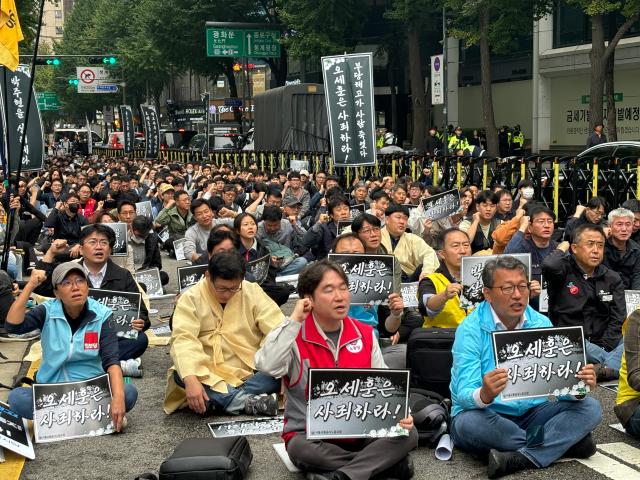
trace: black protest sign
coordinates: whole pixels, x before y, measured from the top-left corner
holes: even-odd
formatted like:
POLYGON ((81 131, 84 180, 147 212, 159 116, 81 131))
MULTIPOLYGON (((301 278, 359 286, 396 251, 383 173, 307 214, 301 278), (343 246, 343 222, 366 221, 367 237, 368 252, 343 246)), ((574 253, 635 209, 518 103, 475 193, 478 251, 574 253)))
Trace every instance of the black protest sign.
POLYGON ((37 443, 49 442, 84 437, 104 435, 114 433, 114 427, 110 416, 111 402, 111 392, 108 373, 94 378, 82 381, 50 384, 33 384, 35 438, 37 443))
POLYGON ((414 307, 419 307, 417 295, 418 293, 418 282, 414 282, 410 283, 401 283, 401 293, 404 305, 405 308, 414 307))
MULTIPOLYGON (((460 295, 460 307, 466 309, 471 309, 475 307, 484 300, 482 275, 486 262, 497 258, 501 255, 484 255, 482 256, 471 256, 462 258, 461 271, 461 275, 462 291, 460 295)), ((528 282, 531 278, 531 255, 528 253, 524 254, 509 254, 508 256, 516 258, 522 262, 526 266, 528 274, 528 282)))
POLYGON ((436 220, 448 217, 459 211, 460 207, 460 201, 459 192, 456 188, 439 194, 434 195, 422 200, 422 207, 424 211, 424 217, 431 220, 436 220))
POLYGON ((335 166, 343 166, 374 165, 376 160, 375 121, 373 87, 372 53, 360 53, 358 54, 322 57, 322 65, 325 95, 329 122, 332 151, 335 166))
POLYGON ((350 219, 353 220, 362 214, 365 213, 365 204, 357 204, 359 205, 354 205, 350 206, 350 219))
POLYGON ((247 269, 253 276, 257 284, 262 284, 268 276, 269 267, 270 263, 270 254, 267 255, 247 263, 247 269))
POLYGON ((338 221, 337 223, 336 221, 336 226, 337 234, 338 236, 344 233, 347 229, 351 227, 352 223, 352 221, 338 221))
POLYGON ((281 433, 283 430, 283 416, 277 416, 271 417, 258 418, 247 420, 240 420, 224 422, 216 422, 208 423, 208 425, 213 437, 218 438, 237 436, 254 435, 260 435, 276 433, 281 433))
POLYGON ((0 401, 0 447, 6 448, 27 458, 34 459, 35 455, 26 420, 14 412, 5 404, 0 401))
MULTIPOLYGON (((310 369, 308 389, 309 395, 307 415, 307 439, 364 438, 389 437, 408 435, 408 431, 398 425, 399 421, 408 416, 409 370, 371 369, 310 369)), ((353 349, 362 348, 362 339, 346 346, 353 349)))
POLYGON ((140 105, 140 111, 141 113, 145 136, 145 158, 154 159, 158 157, 159 151, 160 136, 158 115, 154 106, 152 105, 140 105))
POLYGON ((151 269, 143 270, 134 273, 134 278, 138 284, 143 284, 146 288, 146 292, 150 297, 161 296, 164 294, 160 274, 158 268, 153 268, 151 269))
POLYGON ((144 202, 139 202, 135 204, 136 208, 136 215, 139 216, 144 216, 150 219, 153 219, 153 213, 152 206, 150 201, 142 201, 144 202))
POLYGON ((503 401, 549 396, 580 395, 589 392, 589 386, 575 376, 586 363, 583 331, 581 326, 571 327, 528 329, 519 329, 508 331, 492 331, 494 351, 494 358, 497 368, 505 368, 508 372, 508 380, 506 388, 500 393, 503 401))
MULTIPOLYGON (((27 65, 19 65, 14 72, 3 66, 0 66, 2 77, 0 84, 0 107, 3 113, 2 117, 6 134, 7 141, 0 159, 1 164, 8 158, 10 172, 16 172, 20 161, 20 152, 22 137, 25 127, 27 104, 29 97, 30 69, 27 65)), ((35 94, 32 92, 29 109, 29 118, 26 127, 26 133, 22 158, 22 171, 37 171, 42 169, 45 155, 43 128, 35 94)), ((74 137, 68 140, 74 141, 74 137)))
POLYGON ((128 244, 127 240, 128 236, 128 228, 126 223, 122 222, 115 222, 113 223, 104 223, 104 225, 110 228, 114 231, 116 239, 113 247, 111 255, 115 257, 124 257, 128 256, 128 244))
POLYGON ((89 297, 104 305, 112 310, 111 325, 116 332, 118 336, 131 339, 136 339, 138 335, 138 331, 133 328, 131 324, 132 321, 140 318, 141 293, 137 292, 126 292, 97 289, 89 289, 89 297))
POLYGON ((124 153, 130 153, 134 151, 134 126, 133 113, 130 105, 120 105, 119 107, 122 129, 124 137, 123 149, 124 153))
POLYGON ((626 315, 627 317, 631 315, 636 309, 640 307, 640 290, 625 290, 626 315))
POLYGON ((329 254, 328 258, 342 267, 349 279, 349 290, 351 294, 351 305, 363 305, 382 304, 388 302, 388 296, 393 292, 394 270, 393 255, 346 254, 329 254))
POLYGON ((208 265, 196 265, 192 266, 179 267, 177 268, 178 282, 180 293, 182 293, 190 287, 198 282, 204 275, 207 270, 208 265))

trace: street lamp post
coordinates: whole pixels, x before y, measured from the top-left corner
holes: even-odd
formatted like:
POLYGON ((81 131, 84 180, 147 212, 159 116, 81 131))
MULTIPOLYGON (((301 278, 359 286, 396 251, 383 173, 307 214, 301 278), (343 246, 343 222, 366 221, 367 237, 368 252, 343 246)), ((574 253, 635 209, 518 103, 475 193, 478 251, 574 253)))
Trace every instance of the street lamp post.
POLYGON ((446 7, 443 6, 442 13, 442 20, 443 38, 442 42, 443 46, 443 98, 444 101, 443 108, 444 125, 443 134, 443 150, 446 157, 448 154, 448 101, 448 69, 447 36, 446 13, 446 7))
POLYGON ((201 94, 201 99, 205 106, 205 111, 206 127, 205 131, 206 135, 206 155, 203 155, 203 157, 208 157, 210 150, 210 107, 209 109, 210 101, 210 92, 206 91, 201 94))

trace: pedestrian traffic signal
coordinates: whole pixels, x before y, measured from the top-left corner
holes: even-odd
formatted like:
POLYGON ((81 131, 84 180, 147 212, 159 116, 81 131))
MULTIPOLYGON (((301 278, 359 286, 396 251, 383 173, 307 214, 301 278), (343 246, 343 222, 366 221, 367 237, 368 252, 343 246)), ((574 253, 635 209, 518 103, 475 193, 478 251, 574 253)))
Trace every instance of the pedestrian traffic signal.
POLYGON ((56 67, 60 65, 60 59, 56 57, 36 57, 36 59, 35 63, 38 65, 45 65, 52 66, 56 67))
POLYGON ((79 84, 79 80, 77 79, 69 79, 68 81, 69 85, 77 86, 79 84))

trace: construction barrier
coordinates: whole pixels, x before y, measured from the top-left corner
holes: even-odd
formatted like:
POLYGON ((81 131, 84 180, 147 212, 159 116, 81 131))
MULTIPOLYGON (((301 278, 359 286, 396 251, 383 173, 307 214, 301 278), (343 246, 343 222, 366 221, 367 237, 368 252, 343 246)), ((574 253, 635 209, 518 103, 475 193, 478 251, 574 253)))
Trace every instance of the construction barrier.
MULTIPOLYGON (((413 180, 424 180, 423 169, 431 168, 430 181, 446 189, 461 188, 472 184, 484 189, 500 185, 514 193, 520 181, 527 179, 533 182, 536 197, 553 210, 561 223, 574 212, 577 204, 584 204, 593 196, 602 196, 610 207, 618 206, 627 199, 640 199, 640 159, 635 157, 619 158, 608 157, 585 160, 573 156, 563 157, 533 156, 525 158, 508 158, 432 157, 420 155, 378 155, 375 166, 343 168, 335 167, 330 154, 325 152, 267 151, 226 151, 211 153, 204 162, 219 166, 227 163, 246 168, 252 163, 260 170, 270 173, 289 169, 292 160, 308 162, 308 169, 312 174, 321 171, 338 176, 345 187, 361 180, 389 176, 393 178, 407 177, 413 180)), ((165 161, 182 163, 203 161, 199 152, 169 149, 160 151, 160 158, 165 161)), ((99 148, 94 148, 94 154, 118 158, 124 157, 122 150, 99 148)), ((138 149, 128 157, 144 158, 144 150, 138 149)))

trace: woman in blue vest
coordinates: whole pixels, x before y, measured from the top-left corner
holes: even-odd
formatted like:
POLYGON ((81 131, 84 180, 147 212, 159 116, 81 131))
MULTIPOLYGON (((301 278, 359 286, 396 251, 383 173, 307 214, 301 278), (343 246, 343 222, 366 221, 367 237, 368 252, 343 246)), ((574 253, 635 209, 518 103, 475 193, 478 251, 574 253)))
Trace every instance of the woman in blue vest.
MULTIPOLYGON (((137 391, 132 384, 124 384, 119 359, 118 338, 109 321, 112 314, 111 309, 88 297, 89 285, 81 264, 74 262, 65 262, 54 268, 51 279, 56 297, 27 312, 26 304, 34 289, 47 278, 43 270, 34 270, 27 285, 11 307, 7 316, 6 328, 11 333, 22 333, 36 329, 41 330, 42 362, 34 380, 38 383, 56 383, 81 381, 108 373, 112 395, 110 411, 115 430, 119 431, 126 426, 125 412, 132 409, 137 399, 137 391)), ((24 418, 33 419, 33 390, 29 387, 21 387, 11 391, 8 399, 11 409, 24 418)))

